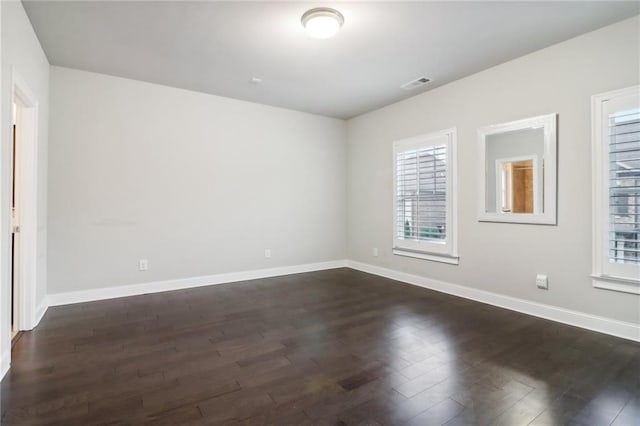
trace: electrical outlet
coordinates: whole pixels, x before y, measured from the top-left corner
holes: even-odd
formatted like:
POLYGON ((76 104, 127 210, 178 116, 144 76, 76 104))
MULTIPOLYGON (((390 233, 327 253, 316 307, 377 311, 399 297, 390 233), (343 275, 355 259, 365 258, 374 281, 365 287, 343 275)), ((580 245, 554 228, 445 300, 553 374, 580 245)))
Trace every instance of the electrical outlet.
POLYGON ((266 259, 267 258, 271 258, 271 250, 269 249, 265 249, 264 254, 266 259))
POLYGON ((143 259, 139 260, 139 271, 144 271, 148 270, 149 266, 148 261, 147 259, 143 259))
POLYGON ((547 275, 539 274, 536 277, 536 286, 540 289, 548 289, 548 279, 547 275))
POLYGON ((372 250, 372 254, 374 257, 378 257, 379 253, 378 248, 373 248, 372 250))

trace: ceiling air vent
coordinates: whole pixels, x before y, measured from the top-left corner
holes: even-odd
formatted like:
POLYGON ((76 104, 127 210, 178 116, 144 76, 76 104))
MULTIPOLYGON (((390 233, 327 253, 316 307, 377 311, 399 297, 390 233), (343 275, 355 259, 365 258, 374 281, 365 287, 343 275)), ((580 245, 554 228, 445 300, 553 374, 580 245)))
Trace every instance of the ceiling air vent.
POLYGON ((430 82, 430 79, 429 79, 425 77, 422 77, 415 80, 409 82, 400 86, 402 89, 407 90, 413 90, 430 82))

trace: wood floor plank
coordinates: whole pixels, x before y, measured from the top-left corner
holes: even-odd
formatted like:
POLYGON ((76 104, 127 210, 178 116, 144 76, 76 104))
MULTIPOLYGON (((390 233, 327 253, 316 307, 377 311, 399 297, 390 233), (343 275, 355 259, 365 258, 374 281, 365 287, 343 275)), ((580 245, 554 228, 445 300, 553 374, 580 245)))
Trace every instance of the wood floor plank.
POLYGON ((0 385, 0 421, 2 425, 277 425, 505 425, 562 425, 567 424, 637 426, 640 412, 640 344, 470 301, 345 268, 50 308, 38 328, 23 334, 13 347, 11 369, 0 385))

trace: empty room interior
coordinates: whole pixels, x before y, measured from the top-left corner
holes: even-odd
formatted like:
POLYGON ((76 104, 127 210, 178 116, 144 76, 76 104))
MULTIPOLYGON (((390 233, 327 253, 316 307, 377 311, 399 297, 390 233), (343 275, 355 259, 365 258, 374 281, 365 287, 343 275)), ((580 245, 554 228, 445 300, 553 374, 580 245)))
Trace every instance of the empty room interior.
POLYGON ((0 424, 5 425, 450 425, 640 425, 640 1, 114 1, 0 0, 0 424))

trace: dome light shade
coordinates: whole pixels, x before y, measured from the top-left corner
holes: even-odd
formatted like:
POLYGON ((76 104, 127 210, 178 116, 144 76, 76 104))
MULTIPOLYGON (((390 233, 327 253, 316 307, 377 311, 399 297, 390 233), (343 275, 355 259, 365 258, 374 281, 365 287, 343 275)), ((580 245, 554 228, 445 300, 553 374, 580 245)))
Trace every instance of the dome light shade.
POLYGON ((327 39, 335 35, 340 29, 344 22, 344 17, 340 12, 334 9, 322 7, 309 10, 302 15, 301 21, 308 34, 312 37, 320 39, 327 39))

